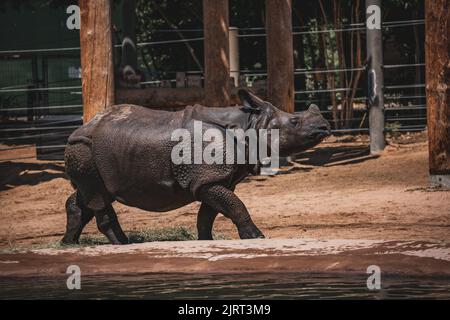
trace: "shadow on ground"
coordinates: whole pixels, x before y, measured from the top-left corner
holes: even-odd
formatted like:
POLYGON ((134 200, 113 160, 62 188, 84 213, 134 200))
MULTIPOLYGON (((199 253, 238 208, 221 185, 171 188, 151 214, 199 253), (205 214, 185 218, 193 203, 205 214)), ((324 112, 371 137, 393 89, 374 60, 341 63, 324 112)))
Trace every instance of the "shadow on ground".
POLYGON ((329 147, 323 147, 308 151, 298 155, 293 161, 299 164, 314 166, 325 166, 327 167, 348 165, 361 163, 370 160, 378 158, 378 156, 370 154, 370 148, 367 146, 331 146, 329 147))
MULTIPOLYGON (((0 191, 7 190, 20 185, 36 185, 57 178, 66 178, 64 171, 64 165, 53 162, 38 163, 16 162, 0 162, 0 191)), ((323 147, 311 150, 298 155, 293 161, 299 164, 309 166, 338 166, 356 164, 379 157, 370 154, 369 146, 331 146, 329 147, 323 147)), ((281 170, 278 174, 288 174, 300 171, 309 172, 314 168, 302 167, 290 167, 285 170, 281 170)), ((261 181, 265 181, 268 176, 256 177, 252 180, 261 181)), ((250 182, 246 178, 243 182, 250 182)))
POLYGON ((66 178, 64 165, 50 162, 41 163, 13 162, 9 161, 0 163, 0 191, 7 190, 22 185, 35 185, 58 178, 66 178))

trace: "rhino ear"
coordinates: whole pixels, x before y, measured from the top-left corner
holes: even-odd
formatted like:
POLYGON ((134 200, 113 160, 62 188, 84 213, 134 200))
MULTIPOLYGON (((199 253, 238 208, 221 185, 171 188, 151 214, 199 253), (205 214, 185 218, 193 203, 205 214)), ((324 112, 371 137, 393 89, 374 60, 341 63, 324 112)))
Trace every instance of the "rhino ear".
POLYGON ((321 114, 321 112, 318 106, 314 104, 311 104, 309 108, 308 107, 308 111, 312 113, 321 114))
POLYGON ((244 89, 241 89, 238 91, 238 95, 244 107, 257 110, 260 111, 266 106, 266 103, 261 99, 252 93, 248 90, 244 89))

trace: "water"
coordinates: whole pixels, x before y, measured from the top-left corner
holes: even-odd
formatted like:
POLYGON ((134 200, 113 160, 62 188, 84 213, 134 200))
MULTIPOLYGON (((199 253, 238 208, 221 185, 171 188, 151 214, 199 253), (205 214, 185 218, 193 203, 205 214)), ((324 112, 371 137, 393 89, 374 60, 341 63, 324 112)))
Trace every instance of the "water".
POLYGON ((378 291, 369 291, 366 286, 367 275, 351 276, 324 274, 283 274, 272 273, 264 274, 216 275, 211 274, 201 275, 175 274, 152 274, 100 276, 81 276, 81 290, 67 290, 65 277, 51 278, 30 278, 26 277, 16 278, 0 278, 0 299, 450 299, 450 279, 387 277, 382 277, 382 288, 378 291))

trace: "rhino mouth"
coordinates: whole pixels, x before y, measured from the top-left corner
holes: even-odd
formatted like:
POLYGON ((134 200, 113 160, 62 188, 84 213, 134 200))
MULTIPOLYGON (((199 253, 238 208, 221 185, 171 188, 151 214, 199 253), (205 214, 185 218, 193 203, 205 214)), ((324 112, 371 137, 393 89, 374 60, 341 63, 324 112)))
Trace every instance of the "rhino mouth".
POLYGON ((321 132, 316 132, 315 134, 317 139, 318 138, 325 138, 331 135, 332 134, 328 131, 319 131, 321 132))
POLYGON ((314 134, 314 138, 319 139, 323 139, 331 135, 331 132, 329 128, 327 127, 322 127, 324 128, 320 128, 314 131, 313 136, 314 134))

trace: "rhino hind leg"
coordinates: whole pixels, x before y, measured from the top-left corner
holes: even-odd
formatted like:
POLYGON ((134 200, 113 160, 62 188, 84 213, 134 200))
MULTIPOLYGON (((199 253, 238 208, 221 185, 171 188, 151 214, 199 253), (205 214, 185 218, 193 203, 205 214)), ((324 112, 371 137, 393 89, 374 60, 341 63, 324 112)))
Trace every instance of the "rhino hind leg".
POLYGON ((198 213, 197 222, 198 240, 213 240, 212 234, 213 224, 218 212, 206 203, 202 203, 198 213))
MULTIPOLYGON (((80 139, 74 138, 66 148, 65 155, 66 171, 77 191, 77 205, 71 212, 75 213, 68 215, 68 228, 74 229, 78 225, 75 217, 85 213, 90 215, 90 219, 95 216, 98 228, 109 240, 113 244, 123 244, 128 243, 128 239, 121 228, 114 210, 111 204, 114 200, 107 190, 101 177, 98 172, 92 153, 90 140, 86 138, 80 139)), ((77 236, 79 232, 71 231, 65 239, 69 241, 77 236)))
POLYGON ((247 239, 264 238, 264 236, 260 230, 256 226, 253 222, 245 206, 239 198, 230 190, 220 185, 211 185, 202 187, 199 193, 199 198, 202 202, 207 204, 215 210, 221 213, 228 218, 236 225, 241 239, 247 239))
POLYGON ((61 244, 65 245, 74 244, 78 244, 80 236, 84 227, 91 221, 94 216, 94 212, 83 205, 80 199, 78 192, 75 192, 68 198, 66 202, 67 222, 65 235, 61 241, 61 244))
POLYGON ((78 192, 83 204, 88 208, 92 210, 100 210, 113 201, 109 195, 99 174, 96 166, 92 152, 92 148, 87 137, 83 140, 77 140, 73 141, 66 147, 65 156, 66 172, 78 192))
POLYGON ((128 244, 128 239, 121 227, 118 221, 117 216, 111 204, 108 204, 104 209, 95 211, 95 216, 97 224, 99 231, 103 233, 108 239, 111 243, 117 245, 124 244, 128 244))

